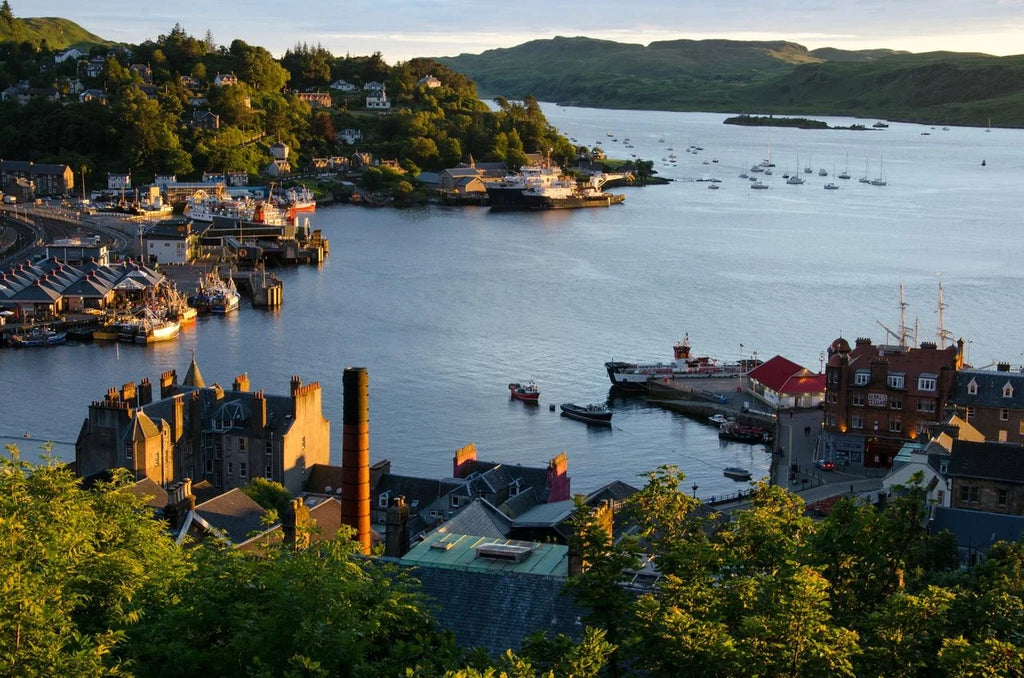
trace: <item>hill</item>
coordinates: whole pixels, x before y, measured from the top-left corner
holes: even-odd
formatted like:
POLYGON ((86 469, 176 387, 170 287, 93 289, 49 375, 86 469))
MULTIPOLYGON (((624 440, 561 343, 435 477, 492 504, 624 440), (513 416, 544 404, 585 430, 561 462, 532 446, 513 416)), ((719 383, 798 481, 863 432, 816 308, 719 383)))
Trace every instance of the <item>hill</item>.
POLYGON ((22 43, 27 42, 37 46, 45 44, 51 50, 62 50, 70 47, 87 48, 95 45, 112 46, 112 42, 93 34, 69 19, 50 17, 26 18, 16 18, 11 14, 9 6, 5 1, 0 11, 0 43, 22 43))
POLYGON ((982 125, 991 117, 994 126, 1024 126, 1024 57, 997 57, 981 54, 946 52, 915 54, 884 49, 852 51, 824 48, 810 51, 800 44, 783 41, 682 40, 657 42, 647 46, 578 37, 531 41, 515 47, 436 59, 475 80, 482 95, 521 98, 529 94, 540 100, 605 108, 826 114, 982 125))

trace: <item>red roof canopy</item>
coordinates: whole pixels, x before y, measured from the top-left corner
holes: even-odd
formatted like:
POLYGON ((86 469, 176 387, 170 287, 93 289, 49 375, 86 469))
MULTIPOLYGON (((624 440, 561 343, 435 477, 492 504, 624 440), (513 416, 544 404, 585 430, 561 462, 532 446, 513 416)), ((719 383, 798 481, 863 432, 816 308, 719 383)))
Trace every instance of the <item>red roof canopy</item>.
POLYGON ((826 383, 824 374, 817 374, 781 356, 777 355, 752 370, 748 374, 749 378, 758 381, 766 387, 780 394, 824 393, 826 383))

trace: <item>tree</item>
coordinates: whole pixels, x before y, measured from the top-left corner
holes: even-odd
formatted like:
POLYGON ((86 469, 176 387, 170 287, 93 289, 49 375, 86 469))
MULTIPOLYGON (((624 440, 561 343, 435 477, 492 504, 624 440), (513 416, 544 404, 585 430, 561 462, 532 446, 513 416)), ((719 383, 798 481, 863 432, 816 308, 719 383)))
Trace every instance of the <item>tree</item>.
POLYGON ((143 502, 124 489, 129 484, 127 473, 113 472, 113 481, 100 483, 92 490, 84 490, 68 468, 49 456, 39 466, 20 461, 17 448, 8 445, 9 456, 0 457, 0 571, 4 572, 4 595, 0 597, 0 674, 24 676, 106 676, 116 672, 121 664, 111 653, 124 643, 126 631, 152 609, 172 604, 167 595, 171 583, 187 574, 188 567, 183 555, 166 533, 163 524, 151 518, 143 502))

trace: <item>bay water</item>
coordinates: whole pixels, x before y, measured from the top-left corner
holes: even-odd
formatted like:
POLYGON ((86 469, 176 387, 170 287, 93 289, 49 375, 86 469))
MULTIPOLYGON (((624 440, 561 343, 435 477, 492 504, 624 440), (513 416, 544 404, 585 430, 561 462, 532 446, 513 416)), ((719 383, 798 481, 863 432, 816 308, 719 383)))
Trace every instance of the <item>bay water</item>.
MULTIPOLYGON (((26 458, 38 459, 40 441, 54 440, 56 455, 69 460, 89 402, 101 399, 107 388, 175 369, 183 378, 193 352, 208 384, 216 381, 229 390, 234 376, 247 372, 254 388, 285 395, 291 375, 322 383, 325 415, 332 421, 332 461, 340 463, 342 416, 341 374, 345 366, 364 366, 370 371, 370 458, 391 460, 394 473, 432 477, 448 476, 454 449, 474 441, 481 459, 537 466, 565 450, 574 491, 587 492, 615 479, 642 485, 640 475, 662 464, 679 465, 704 498, 743 487, 721 475, 724 466, 744 466, 761 478, 771 460, 762 447, 720 442, 708 424, 612 393, 602 364, 608 360, 669 360, 673 344, 688 333, 695 354, 731 359, 779 354, 817 371, 828 344, 838 336, 893 342, 882 326, 899 329, 899 284, 905 284, 908 322, 919 341, 937 341, 939 283, 944 291, 943 325, 952 338, 964 338, 969 361, 979 367, 997 361, 1022 363, 1020 300, 1024 239, 1019 235, 1024 177, 1024 131, 891 123, 883 130, 810 130, 722 125, 725 115, 584 109, 545 104, 548 120, 583 146, 601 145, 611 157, 651 159, 670 185, 610 189, 627 195, 625 203, 611 208, 537 213, 492 213, 486 208, 425 207, 411 209, 321 208, 311 220, 331 241, 331 254, 324 266, 278 270, 285 286, 285 306, 276 312, 243 308, 232 316, 203 318, 174 342, 145 347, 95 343, 31 350, 0 349, 0 442, 17 444, 26 458), (609 402, 615 425, 603 429, 563 418, 548 408, 563 402, 609 402), (765 190, 754 190, 739 174, 769 155, 776 166, 765 190), (536 380, 542 405, 532 408, 509 399, 508 382, 536 380), (781 175, 798 171, 806 183, 788 186, 781 175), (885 187, 858 182, 860 176, 885 177, 885 187), (852 180, 832 176, 848 167, 852 180), (823 190, 829 180, 841 189, 823 190)), ((833 125, 872 124, 873 120, 822 118, 833 125)))

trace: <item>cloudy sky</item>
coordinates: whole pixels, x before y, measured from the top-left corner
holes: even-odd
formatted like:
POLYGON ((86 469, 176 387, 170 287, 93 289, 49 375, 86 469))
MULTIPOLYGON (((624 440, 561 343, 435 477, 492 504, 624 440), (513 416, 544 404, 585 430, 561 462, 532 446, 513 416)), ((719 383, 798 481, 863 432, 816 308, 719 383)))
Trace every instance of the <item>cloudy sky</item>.
POLYGON ((135 44, 168 32, 177 21, 191 34, 201 37, 210 29, 216 42, 225 44, 236 38, 267 48, 278 56, 297 43, 321 44, 337 55, 365 55, 379 50, 390 64, 418 56, 451 56, 520 44, 529 40, 557 36, 581 36, 644 44, 659 40, 725 38, 743 40, 789 40, 813 49, 827 46, 848 49, 885 48, 922 52, 937 50, 982 52, 995 55, 1024 54, 1024 0, 740 0, 693 2, 682 0, 647 0, 643 2, 556 0, 345 0, 341 2, 264 0, 205 2, 186 0, 156 2, 149 0, 9 0, 16 17, 51 16, 70 18, 103 38, 135 44))

